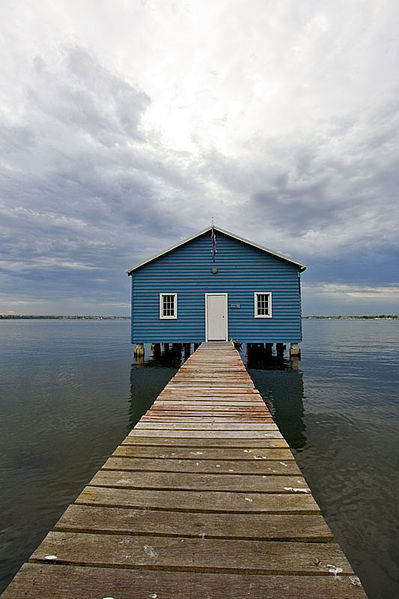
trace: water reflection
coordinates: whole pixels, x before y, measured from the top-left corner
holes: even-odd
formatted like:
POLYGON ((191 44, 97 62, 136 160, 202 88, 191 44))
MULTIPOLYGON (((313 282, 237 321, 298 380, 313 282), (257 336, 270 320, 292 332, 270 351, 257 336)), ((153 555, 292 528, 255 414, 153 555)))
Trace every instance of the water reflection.
POLYGON ((151 406, 155 399, 173 376, 185 360, 187 353, 180 345, 174 345, 152 348, 146 345, 143 358, 136 358, 131 366, 130 377, 129 429, 133 428, 140 419, 151 406))
MULTIPOLYGON (((292 369, 291 359, 290 361, 285 357, 284 353, 274 354, 266 347, 260 346, 260 347, 244 345, 240 351, 241 358, 248 369, 277 370, 287 370, 292 369)), ((299 360, 296 360, 295 365, 297 366, 299 360)))
POLYGON ((266 347, 242 347, 241 352, 242 358, 256 386, 266 403, 282 433, 291 447, 302 451, 307 445, 306 428, 304 420, 304 392, 303 373, 299 369, 299 358, 293 358, 287 359, 283 352, 275 355, 266 347))

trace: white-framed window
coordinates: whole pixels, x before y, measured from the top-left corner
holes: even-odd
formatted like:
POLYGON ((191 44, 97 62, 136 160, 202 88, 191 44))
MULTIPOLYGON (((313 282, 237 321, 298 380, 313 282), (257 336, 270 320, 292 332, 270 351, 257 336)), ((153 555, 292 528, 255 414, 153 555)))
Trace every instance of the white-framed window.
POLYGON ((272 318, 272 292, 254 292, 254 314, 255 318, 272 318))
POLYGON ((177 319, 177 293, 160 293, 160 319, 177 319))

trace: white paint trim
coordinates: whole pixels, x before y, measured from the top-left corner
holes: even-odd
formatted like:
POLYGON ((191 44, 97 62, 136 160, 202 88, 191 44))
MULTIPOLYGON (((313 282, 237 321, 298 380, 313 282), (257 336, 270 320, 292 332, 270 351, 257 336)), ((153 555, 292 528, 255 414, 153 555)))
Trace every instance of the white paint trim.
MULTIPOLYGON (((213 228, 216 233, 219 232, 237 240, 275 256, 283 259, 294 264, 300 268, 300 273, 306 269, 306 265, 298 261, 292 259, 284 255, 274 251, 224 230, 214 226, 213 228)), ((179 247, 212 230, 212 226, 211 226, 188 238, 149 258, 125 271, 129 275, 135 270, 146 264, 179 247)))
POLYGON ((159 303, 159 309, 160 319, 164 320, 168 320, 177 319, 177 293, 166 292, 162 292, 161 294, 160 292, 159 303), (175 308, 174 312, 175 312, 173 316, 164 316, 163 313, 163 303, 162 298, 167 295, 172 296, 174 296, 174 308, 175 308))
POLYGON ((257 318, 272 318, 272 292, 262 291, 257 291, 259 292, 254 292, 254 317, 257 318), (269 297, 269 314, 265 315, 261 315, 257 314, 257 295, 263 295, 261 294, 270 296, 269 297))
POLYGON ((211 293, 205 293, 205 341, 208 342, 208 296, 225 296, 225 322, 226 320, 225 327, 225 341, 229 340, 228 339, 228 294, 221 292, 215 292, 211 293))

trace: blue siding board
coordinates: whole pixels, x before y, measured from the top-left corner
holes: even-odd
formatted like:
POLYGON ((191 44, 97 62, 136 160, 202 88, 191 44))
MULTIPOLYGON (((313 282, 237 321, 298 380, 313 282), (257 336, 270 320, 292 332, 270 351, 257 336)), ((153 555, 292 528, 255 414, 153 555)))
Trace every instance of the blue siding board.
POLYGON ((179 343, 200 342, 205 339, 205 294, 219 292, 228 294, 228 337, 249 343, 265 342, 300 342, 301 336, 299 269, 297 265, 218 232, 216 262, 212 263, 211 242, 209 233, 202 235, 140 267, 132 272, 132 343, 179 343), (254 291, 272 292, 272 318, 262 319, 254 317, 254 291), (162 320, 159 316, 159 293, 177 293, 177 320, 162 320), (218 267, 218 274, 211 274, 211 267, 218 267), (240 308, 232 308, 230 304, 239 304, 240 308))

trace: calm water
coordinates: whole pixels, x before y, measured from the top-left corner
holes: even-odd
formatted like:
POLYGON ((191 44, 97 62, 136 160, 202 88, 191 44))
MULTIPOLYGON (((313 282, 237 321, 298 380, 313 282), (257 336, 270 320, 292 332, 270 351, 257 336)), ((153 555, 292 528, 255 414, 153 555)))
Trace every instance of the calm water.
MULTIPOLYGON (((149 361, 143 366, 133 365, 128 321, 1 321, 0 327, 0 592, 59 517, 152 402, 177 369, 179 361, 172 356, 161 363, 149 361)), ((299 370, 292 370, 287 362, 266 365, 252 361, 248 365, 251 376, 275 415, 276 420, 295 452, 296 457, 333 532, 362 579, 370 598, 389 599, 399 596, 399 546, 397 538, 399 519, 396 499, 399 495, 399 404, 398 397, 399 321, 328 321, 306 320, 304 324, 304 340, 299 370)))

